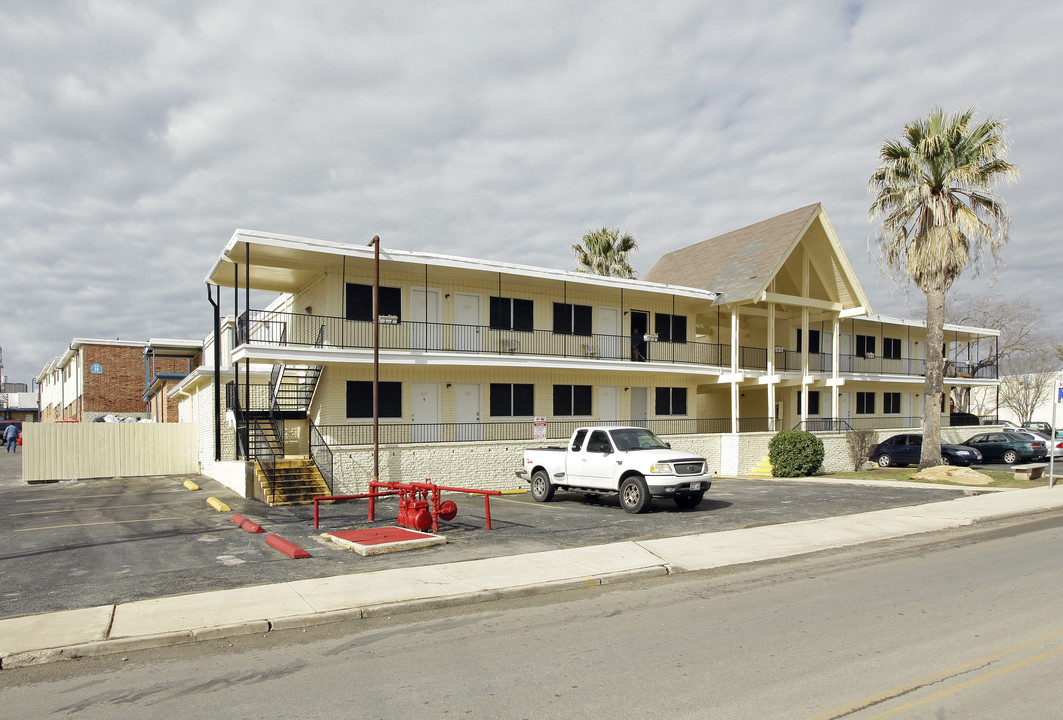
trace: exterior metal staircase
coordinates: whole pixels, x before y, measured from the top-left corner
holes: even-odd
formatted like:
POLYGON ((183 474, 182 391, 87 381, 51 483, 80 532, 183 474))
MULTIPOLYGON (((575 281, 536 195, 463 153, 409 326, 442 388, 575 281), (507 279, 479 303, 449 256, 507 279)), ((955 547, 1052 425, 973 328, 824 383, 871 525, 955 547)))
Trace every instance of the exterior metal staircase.
POLYGON ((318 384, 323 368, 315 365, 277 364, 273 368, 269 385, 270 395, 268 407, 246 411, 249 443, 249 457, 255 461, 255 476, 264 501, 271 506, 309 503, 314 496, 330 495, 331 453, 317 434, 309 418, 309 408, 318 384), (287 420, 305 421, 310 429, 310 455, 289 456, 286 452, 285 424, 287 420), (328 459, 327 468, 319 468, 318 461, 327 455, 328 459))
POLYGON ((304 504, 311 502, 314 497, 332 494, 328 486, 313 460, 308 457, 286 457, 274 460, 272 483, 263 470, 261 463, 256 462, 256 480, 267 504, 273 506, 304 504))

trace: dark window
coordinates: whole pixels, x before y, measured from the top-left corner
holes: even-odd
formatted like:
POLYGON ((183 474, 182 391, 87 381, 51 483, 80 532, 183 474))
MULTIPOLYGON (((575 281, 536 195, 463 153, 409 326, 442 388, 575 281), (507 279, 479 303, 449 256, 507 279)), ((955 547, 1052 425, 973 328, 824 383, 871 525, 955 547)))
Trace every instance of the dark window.
POLYGON ((858 357, 874 356, 876 352, 876 336, 858 335, 856 337, 856 353, 858 357))
POLYGON ((856 392, 856 414, 875 414, 875 393, 871 392, 856 392))
POLYGON ((499 297, 492 296, 489 301, 490 329, 530 331, 533 329, 533 300, 499 297))
POLYGON ((534 386, 530 384, 501 384, 491 383, 490 388, 490 414, 495 417, 522 417, 534 415, 534 386))
POLYGON ((664 342, 683 343, 687 343, 687 320, 686 316, 656 313, 654 320, 654 331, 658 336, 658 340, 664 342))
POLYGON ((558 416, 588 416, 592 415, 591 404, 591 385, 553 385, 553 415, 558 416))
MULTIPOLYGON (((820 353, 820 331, 818 330, 810 329, 808 333, 809 335, 809 346, 808 353, 813 354, 820 353)), ((796 352, 802 352, 802 331, 799 327, 797 330, 797 335, 796 352)))
MULTIPOLYGON (((820 395, 819 391, 808 391, 808 404, 809 406, 807 416, 820 415, 820 395)), ((797 397, 797 411, 798 415, 801 415, 802 400, 802 393, 798 392, 797 397)))
POLYGON ((901 394, 898 392, 884 392, 883 396, 883 412, 886 414, 901 414, 901 394))
MULTIPOLYGON (((372 307, 373 295, 373 286, 353 283, 347 283, 346 312, 345 316, 346 320, 373 321, 372 307)), ((380 286, 379 290, 380 310, 380 315, 393 315, 401 319, 401 288, 380 286)))
POLYGON ((595 430, 592 434, 587 447, 587 452, 604 453, 612 452, 612 446, 605 431, 595 430))
POLYGON ((655 411, 658 416, 679 415, 687 415, 687 388, 656 387, 655 407, 655 411))
POLYGON ((572 451, 577 452, 582 449, 584 439, 586 438, 587 429, 580 429, 575 434, 572 441, 571 448, 572 451))
MULTIPOLYGON (((346 418, 373 418, 373 381, 348 381, 346 385, 346 418)), ((379 382, 379 418, 402 418, 402 400, 401 382, 379 382)))
POLYGON ((901 359, 901 349, 902 343, 900 338, 883 338, 883 357, 887 359, 901 359))
POLYGON ((592 308, 588 306, 554 302, 553 307, 553 333, 558 334, 565 334, 587 336, 592 335, 592 308))

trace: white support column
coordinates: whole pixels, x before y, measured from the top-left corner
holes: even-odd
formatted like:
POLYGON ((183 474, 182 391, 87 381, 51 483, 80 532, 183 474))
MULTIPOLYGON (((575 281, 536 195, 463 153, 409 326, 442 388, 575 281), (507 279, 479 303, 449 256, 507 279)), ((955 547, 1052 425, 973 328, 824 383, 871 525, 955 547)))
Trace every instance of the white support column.
POLYGON ((730 385, 731 403, 731 433, 738 433, 738 384, 737 380, 739 369, 739 317, 737 307, 732 307, 731 312, 731 381, 730 385))
POLYGON ((771 432, 776 432, 775 411, 776 400, 775 365, 775 319, 776 307, 774 302, 770 302, 768 310, 767 341, 767 370, 768 380, 767 384, 768 428, 771 432))
POLYGON ((802 341, 801 364, 801 384, 800 388, 801 398, 801 407, 800 420, 803 424, 807 419, 808 413, 808 386, 807 382, 809 375, 809 311, 807 307, 803 307, 801 313, 801 327, 802 341))
POLYGON ((838 382, 839 378, 840 362, 840 318, 836 316, 833 320, 832 335, 832 383, 831 394, 832 412, 831 417, 837 422, 840 410, 839 399, 839 386, 838 382))

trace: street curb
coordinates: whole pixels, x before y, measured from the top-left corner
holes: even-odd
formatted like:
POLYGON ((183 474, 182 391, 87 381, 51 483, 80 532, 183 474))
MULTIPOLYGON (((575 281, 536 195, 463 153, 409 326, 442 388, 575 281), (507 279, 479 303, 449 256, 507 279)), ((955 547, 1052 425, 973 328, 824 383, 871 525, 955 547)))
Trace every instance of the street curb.
POLYGON ((134 637, 111 638, 76 645, 15 653, 0 658, 0 669, 10 669, 61 661, 109 655, 130 651, 160 648, 250 634, 267 634, 273 631, 290 630, 364 619, 421 612, 564 591, 597 587, 627 581, 673 574, 674 570, 664 564, 568 579, 547 581, 526 585, 489 589, 460 594, 425 598, 270 619, 257 619, 229 624, 134 637))

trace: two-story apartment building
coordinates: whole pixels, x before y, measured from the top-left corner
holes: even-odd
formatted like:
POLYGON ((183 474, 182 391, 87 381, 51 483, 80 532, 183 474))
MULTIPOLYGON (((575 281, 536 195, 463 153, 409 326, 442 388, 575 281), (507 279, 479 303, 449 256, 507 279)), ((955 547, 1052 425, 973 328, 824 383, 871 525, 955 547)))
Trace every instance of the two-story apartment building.
MULTIPOLYGON (((531 440, 537 417, 548 438, 565 438, 574 426, 590 423, 639 424, 663 435, 703 436, 766 433, 802 425, 814 430, 918 426, 926 349, 923 322, 874 315, 823 209, 818 203, 663 256, 643 281, 420 252, 376 248, 243 230, 234 232, 205 279, 219 289, 214 312, 220 329, 221 287, 231 291, 235 322, 228 342, 218 343, 218 372, 212 380, 201 370, 175 390, 186 399, 189 418, 214 425, 214 461, 298 452, 332 459, 329 476, 344 477, 343 489, 362 488, 370 475, 363 452, 374 443, 374 425, 388 458, 451 449, 452 463, 436 471, 459 476, 461 463, 485 446, 531 440), (203 396, 214 383, 227 385, 215 405, 203 396), (374 424, 373 378, 379 387, 374 424)), ((995 366, 976 368, 970 357, 950 357, 949 386, 996 384, 995 366)), ((996 331, 949 326, 945 352, 962 345, 967 353, 992 350, 996 331)), ((739 471, 748 459, 732 458, 718 441, 715 448, 721 471, 739 471)))

